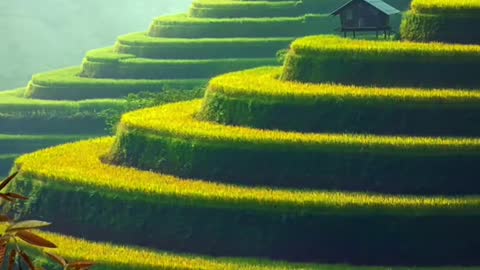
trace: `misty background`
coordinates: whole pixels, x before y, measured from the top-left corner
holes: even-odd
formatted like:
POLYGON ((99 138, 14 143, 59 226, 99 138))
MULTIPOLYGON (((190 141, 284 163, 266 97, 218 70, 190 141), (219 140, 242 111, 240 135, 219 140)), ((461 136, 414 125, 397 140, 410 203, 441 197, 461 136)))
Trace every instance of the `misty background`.
POLYGON ((89 50, 113 45, 117 37, 126 33, 147 31, 150 24, 154 18, 163 15, 187 12, 192 0, 43 0, 0 0, 0 91, 20 87, 25 87, 33 74, 70 66, 79 66, 85 54, 89 50))

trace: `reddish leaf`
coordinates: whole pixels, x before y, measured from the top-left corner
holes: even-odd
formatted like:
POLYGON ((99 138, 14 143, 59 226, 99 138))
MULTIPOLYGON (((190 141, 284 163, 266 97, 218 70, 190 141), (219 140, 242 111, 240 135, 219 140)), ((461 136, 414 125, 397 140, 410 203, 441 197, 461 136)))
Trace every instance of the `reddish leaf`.
POLYGON ((67 264, 66 260, 63 258, 55 254, 50 253, 46 252, 44 252, 49 258, 59 264, 63 267, 65 267, 67 264))
POLYGON ((4 263, 7 251, 7 245, 8 243, 6 242, 4 242, 0 244, 0 268, 4 263))
POLYGON ((0 215, 0 222, 9 222, 11 220, 8 216, 4 215, 0 215))
POLYGON ((31 259, 30 258, 25 252, 21 251, 20 250, 20 255, 25 262, 29 268, 31 270, 35 270, 35 266, 33 264, 31 259))
POLYGON ((14 269, 16 256, 17 254, 15 249, 14 249, 10 252, 9 261, 8 270, 12 270, 14 269))
POLYGON ((30 244, 36 246, 48 248, 56 248, 57 246, 53 243, 31 232, 25 230, 21 230, 16 233, 16 237, 17 236, 21 239, 30 244))
POLYGON ((13 199, 4 194, 0 194, 0 198, 1 198, 7 201, 11 202, 15 201, 13 199))
POLYGON ((22 230, 35 229, 42 228, 50 225, 51 223, 46 222, 42 221, 34 220, 26 220, 28 221, 24 221, 18 222, 13 224, 7 228, 6 232, 10 232, 22 230))
POLYGON ((8 197, 13 199, 24 200, 28 200, 29 198, 19 194, 14 193, 10 193, 11 192, 3 194, 8 197))
POLYGON ((76 262, 68 264, 67 269, 78 270, 88 269, 92 267, 95 264, 91 262, 76 262))
POLYGON ((0 183, 0 190, 3 190, 14 178, 18 175, 18 171, 16 172, 15 172, 11 175, 9 176, 0 183))

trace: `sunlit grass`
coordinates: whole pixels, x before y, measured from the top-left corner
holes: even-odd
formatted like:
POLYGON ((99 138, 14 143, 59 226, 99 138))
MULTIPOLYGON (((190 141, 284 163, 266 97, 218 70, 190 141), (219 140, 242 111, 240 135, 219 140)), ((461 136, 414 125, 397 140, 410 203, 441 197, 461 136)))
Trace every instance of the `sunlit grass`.
POLYGON ((480 12, 480 1, 476 0, 413 0, 412 5, 412 9, 417 12, 430 13, 453 12, 480 12))
POLYGON ((293 42, 291 47, 294 53, 299 54, 313 54, 320 57, 322 53, 351 54, 374 55, 378 57, 389 57, 393 56, 398 57, 447 57, 456 58, 460 57, 471 60, 480 58, 480 45, 458 45, 432 42, 430 43, 405 42, 397 41, 384 41, 380 42, 371 40, 358 40, 349 39, 333 36, 312 36, 301 38, 293 42))
POLYGON ((215 205, 219 207, 257 209, 275 212, 280 211, 295 212, 351 214, 360 215, 373 212, 377 214, 384 213, 404 215, 423 215, 436 214, 449 215, 480 214, 480 198, 474 196, 467 197, 415 196, 379 195, 364 193, 358 193, 319 191, 301 191, 264 188, 249 188, 203 181, 184 179, 131 168, 113 166, 101 162, 101 158, 107 154, 112 146, 113 138, 105 138, 64 145, 40 151, 20 157, 16 163, 21 170, 23 176, 70 186, 85 186, 92 190, 107 190, 120 195, 150 197, 156 200, 172 200, 176 203, 185 203, 197 205, 215 205))
POLYGON ((140 130, 147 133, 172 135, 177 138, 186 138, 218 143, 227 143, 240 147, 244 145, 259 145, 286 149, 290 147, 297 148, 308 148, 317 151, 350 152, 377 152, 420 153, 430 153, 435 155, 449 153, 467 153, 478 154, 480 150, 480 139, 464 139, 423 137, 408 137, 342 134, 318 134, 264 130, 242 127, 226 126, 216 123, 197 120, 196 116, 199 112, 202 105, 201 99, 196 101, 171 104, 159 107, 146 109, 125 114, 121 121, 121 128, 126 129, 140 130))
POLYGON ((287 270, 291 269, 304 270, 408 270, 412 269, 421 270, 473 270, 480 269, 479 267, 371 267, 361 266, 339 265, 305 264, 269 261, 267 260, 243 258, 244 259, 224 258, 217 258, 184 254, 178 254, 135 247, 116 245, 108 243, 94 242, 52 233, 38 233, 58 245, 58 249, 48 251, 62 256, 72 261, 90 261, 96 264, 95 269, 155 269, 196 270, 200 269, 207 270, 235 270, 239 269, 248 270, 287 270))
POLYGON ((281 73, 281 68, 271 67, 265 67, 222 75, 211 80, 208 87, 207 98, 209 93, 222 93, 234 98, 248 97, 288 103, 297 102, 311 103, 313 99, 328 99, 341 101, 352 100, 359 102, 400 103, 413 105, 414 104, 447 104, 467 106, 480 106, 480 91, 475 90, 443 89, 399 88, 364 87, 360 86, 333 84, 312 84, 278 80, 281 73))

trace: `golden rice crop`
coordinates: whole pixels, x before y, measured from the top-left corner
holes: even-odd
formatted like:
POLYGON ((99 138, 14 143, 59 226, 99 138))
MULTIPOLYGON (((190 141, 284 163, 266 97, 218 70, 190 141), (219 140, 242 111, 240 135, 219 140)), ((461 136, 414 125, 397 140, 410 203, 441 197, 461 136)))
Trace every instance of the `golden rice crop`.
MULTIPOLYGON (((226 259, 217 259, 184 255, 178 255, 171 253, 150 250, 146 249, 115 245, 106 243, 99 243, 91 242, 81 239, 50 233, 41 233, 47 238, 57 244, 58 248, 55 252, 60 255, 75 261, 87 261, 96 262, 99 266, 122 266, 126 269, 210 269, 271 269, 289 269, 301 265, 270 262, 263 266, 261 261, 246 261, 238 260, 234 261, 226 259)), ((311 265, 308 269, 314 269, 318 267, 311 265)))
POLYGON ((414 11, 428 13, 432 13, 446 11, 453 11, 457 12, 468 11, 480 11, 480 1, 476 0, 413 0, 411 6, 414 11))
POLYGON ((432 43, 423 43, 399 41, 383 41, 363 40, 355 39, 355 40, 333 36, 308 36, 310 37, 301 38, 293 42, 291 47, 294 53, 299 54, 315 54, 319 56, 323 53, 335 53, 345 55, 352 54, 373 55, 385 58, 390 56, 413 57, 423 57, 427 56, 432 57, 436 56, 445 57, 462 57, 469 59, 480 57, 480 45, 461 45, 430 42, 432 43))
POLYGON ((242 127, 226 126, 212 122, 200 121, 196 119, 202 105, 202 100, 171 104, 159 107, 146 109, 125 114, 121 121, 121 129, 139 129, 149 133, 166 134, 181 138, 186 138, 210 142, 236 144, 240 146, 246 144, 254 145, 259 144, 280 147, 306 147, 313 149, 328 151, 341 151, 345 152, 354 151, 369 151, 388 152, 392 151, 414 153, 430 153, 434 154, 447 153, 465 153, 480 154, 480 139, 456 138, 410 137, 339 134, 320 134, 264 130, 242 127))
POLYGON ((16 161, 17 167, 21 168, 23 176, 66 185, 71 187, 80 186, 86 187, 91 190, 104 190, 113 191, 120 196, 124 194, 143 197, 158 198, 173 198, 178 204, 182 201, 195 204, 197 206, 204 204, 232 208, 263 209, 269 211, 300 211, 317 213, 328 212, 359 214, 370 212, 396 214, 435 214, 449 215, 480 214, 480 197, 407 196, 323 191, 303 191, 236 186, 190 179, 184 179, 131 168, 114 166, 102 162, 101 158, 108 153, 113 144, 113 138, 103 138, 64 145, 22 156, 16 161))
POLYGON ((325 98, 331 98, 341 100, 346 100, 351 99, 360 101, 371 100, 386 102, 411 103, 426 103, 430 104, 441 103, 461 104, 464 106, 471 104, 478 106, 480 102, 480 91, 470 90, 448 89, 395 88, 364 87, 358 86, 330 84, 309 84, 289 81, 285 81, 277 79, 281 72, 281 68, 260 68, 232 73, 219 76, 211 80, 208 88, 208 92, 217 92, 225 94, 231 97, 247 97, 262 98, 270 100, 310 102, 314 99, 325 98))
MULTIPOLYGON (((49 251, 74 261, 90 261, 96 263, 95 269, 129 269, 164 269, 187 270, 199 269, 208 270, 265 270, 269 269, 278 270, 298 269, 307 270, 385 270, 392 268, 378 267, 358 267, 342 265, 295 264, 297 263, 276 262, 264 260, 244 259, 214 258, 199 256, 177 254, 132 247, 116 245, 107 243, 93 242, 81 239, 53 233, 46 233, 42 232, 38 233, 58 245, 58 249, 49 251)), ((469 269, 473 270, 479 268, 469 267, 450 267, 447 269, 454 270, 469 269)), ((414 268, 420 270, 434 270, 437 268, 414 268)), ((407 270, 411 268, 398 267, 397 270, 407 270)))

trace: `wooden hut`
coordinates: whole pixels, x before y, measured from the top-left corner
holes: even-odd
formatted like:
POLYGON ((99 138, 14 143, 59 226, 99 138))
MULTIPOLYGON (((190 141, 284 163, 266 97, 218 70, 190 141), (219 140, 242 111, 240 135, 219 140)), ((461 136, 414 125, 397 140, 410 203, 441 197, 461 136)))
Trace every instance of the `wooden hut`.
POLYGON ((400 11, 381 0, 351 0, 330 14, 333 16, 339 15, 341 19, 341 30, 346 37, 347 32, 353 32, 354 38, 356 32, 363 32, 367 31, 376 32, 377 38, 379 32, 383 32, 387 37, 387 32, 389 35, 391 30, 390 23, 390 16, 399 13, 400 11))

